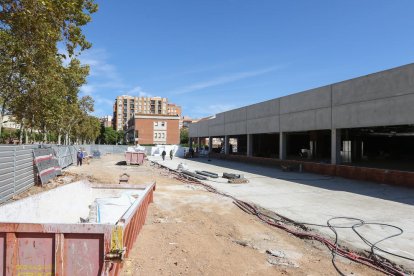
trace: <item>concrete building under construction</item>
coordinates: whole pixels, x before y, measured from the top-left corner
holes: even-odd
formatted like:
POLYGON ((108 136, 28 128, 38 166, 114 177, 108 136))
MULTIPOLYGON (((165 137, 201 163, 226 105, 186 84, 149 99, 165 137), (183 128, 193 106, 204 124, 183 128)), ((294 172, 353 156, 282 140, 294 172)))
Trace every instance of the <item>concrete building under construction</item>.
POLYGON ((207 120, 203 120, 190 125, 189 134, 192 142, 210 145, 211 150, 230 156, 238 156, 247 160, 258 158, 276 159, 280 161, 289 160, 299 160, 322 164, 331 164, 335 166, 343 164, 361 167, 389 169, 404 171, 414 171, 414 63, 403 66, 344 81, 286 96, 220 113, 207 120), (221 141, 222 148, 212 148, 214 138, 221 141))

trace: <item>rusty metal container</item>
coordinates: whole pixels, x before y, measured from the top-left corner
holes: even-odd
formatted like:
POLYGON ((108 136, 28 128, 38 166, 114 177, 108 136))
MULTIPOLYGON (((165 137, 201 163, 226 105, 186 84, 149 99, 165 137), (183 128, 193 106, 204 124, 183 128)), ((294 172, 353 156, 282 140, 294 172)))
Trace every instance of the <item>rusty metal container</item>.
POLYGON ((125 156, 127 165, 133 164, 142 165, 144 161, 145 155, 145 153, 143 152, 131 152, 127 151, 126 153, 125 151, 125 156))
POLYGON ((118 275, 122 266, 123 258, 128 255, 145 221, 148 206, 153 200, 154 183, 147 185, 118 184, 114 185, 93 184, 83 181, 70 184, 14 202, 0 206, 0 275, 118 275), (119 204, 114 207, 112 203, 108 205, 97 205, 106 207, 107 212, 102 221, 99 220, 99 208, 98 212, 98 221, 90 223, 70 222, 91 209, 90 199, 105 201, 109 195, 111 200, 119 200, 126 192, 129 196, 131 202, 126 205, 119 204), (53 204, 53 207, 48 209, 48 204, 53 204), (75 191, 80 194, 68 194, 75 191), (55 200, 61 204, 55 205, 55 200))

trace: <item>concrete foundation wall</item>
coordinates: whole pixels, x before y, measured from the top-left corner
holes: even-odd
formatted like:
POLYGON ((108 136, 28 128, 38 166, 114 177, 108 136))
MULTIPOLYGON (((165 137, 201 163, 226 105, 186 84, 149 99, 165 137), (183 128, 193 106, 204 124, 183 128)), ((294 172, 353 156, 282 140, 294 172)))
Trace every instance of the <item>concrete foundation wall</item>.
POLYGON ((190 137, 236 135, 302 131, 343 128, 353 128, 375 126, 414 124, 414 63, 403 66, 307 91, 255 104, 222 113, 217 114, 215 118, 190 125, 190 137))

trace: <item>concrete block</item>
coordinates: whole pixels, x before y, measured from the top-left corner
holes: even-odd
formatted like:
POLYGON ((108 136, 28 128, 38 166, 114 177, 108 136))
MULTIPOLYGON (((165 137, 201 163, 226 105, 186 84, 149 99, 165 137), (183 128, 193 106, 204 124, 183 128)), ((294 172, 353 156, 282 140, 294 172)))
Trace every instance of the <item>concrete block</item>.
POLYGON ((260 118, 271 117, 277 115, 279 115, 279 99, 275 99, 271 100, 255 104, 247 106, 246 109, 247 120, 257 119, 260 118))
POLYGON ((331 110, 328 106, 328 108, 313 110, 281 115, 280 120, 280 131, 285 132, 314 130, 329 129, 331 128, 331 110))
POLYGON ((334 84, 333 83, 332 90, 333 104, 334 106, 370 100, 414 93, 414 64, 407 65, 380 72, 357 78, 334 84))
POLYGON ((291 95, 280 98, 280 114, 283 114, 297 112, 315 109, 329 107, 331 104, 331 90, 330 86, 326 86, 314 89, 291 95))
POLYGON ((270 116, 270 117, 255 119, 247 120, 246 129, 247 127, 247 133, 253 134, 266 133, 270 133, 279 132, 279 116, 270 116))
POLYGON ((192 123, 194 124, 190 124, 189 127, 189 137, 197 137, 198 135, 198 129, 199 123, 192 123))
POLYGON ((364 102, 343 105, 334 107, 332 114, 333 121, 332 123, 334 128, 349 128, 375 126, 397 125, 406 124, 414 124, 414 94, 413 94, 364 102))
POLYGON ((210 125, 209 128, 209 136, 214 136, 212 137, 219 136, 223 136, 225 132, 224 124, 220 124, 222 125, 210 125))
POLYGON ((244 120, 242 121, 226 123, 225 126, 225 135, 240 135, 247 134, 246 129, 246 121, 244 120))
POLYGON ((208 137, 209 135, 209 126, 210 120, 203 120, 205 121, 200 121, 198 125, 198 133, 197 137, 208 137))
POLYGON ((225 122, 225 114, 224 112, 222 113, 218 113, 215 118, 210 120, 210 125, 217 125, 224 124, 225 122))
POLYGON ((246 119, 246 108, 244 107, 242 108, 240 108, 228 111, 224 113, 225 123, 238 122, 247 120, 246 119))

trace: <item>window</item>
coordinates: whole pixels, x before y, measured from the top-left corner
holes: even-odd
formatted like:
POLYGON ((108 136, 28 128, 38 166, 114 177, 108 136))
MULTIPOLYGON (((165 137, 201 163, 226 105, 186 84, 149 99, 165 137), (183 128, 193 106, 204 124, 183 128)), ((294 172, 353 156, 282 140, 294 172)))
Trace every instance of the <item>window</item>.
POLYGON ((165 127, 163 126, 165 126, 165 122, 161 122, 161 126, 165 127))

